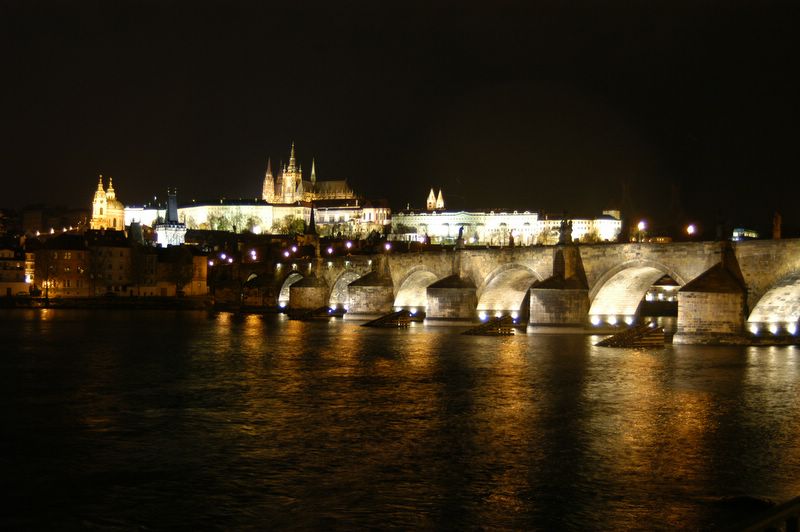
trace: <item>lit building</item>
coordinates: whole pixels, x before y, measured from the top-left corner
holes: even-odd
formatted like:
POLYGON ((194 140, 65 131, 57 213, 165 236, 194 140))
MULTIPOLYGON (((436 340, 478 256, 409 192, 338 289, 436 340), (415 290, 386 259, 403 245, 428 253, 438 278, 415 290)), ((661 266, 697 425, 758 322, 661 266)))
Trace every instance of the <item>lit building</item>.
MULTIPOLYGON (((358 198, 346 180, 318 180, 313 159, 309 179, 304 179, 301 167, 297 161, 294 144, 292 142, 288 164, 283 166, 277 175, 273 175, 271 159, 268 160, 265 176, 261 184, 261 198, 245 199, 223 199, 207 202, 194 202, 177 208, 177 222, 185 225, 186 229, 200 229, 239 232, 248 231, 256 234, 297 232, 310 221, 312 207, 324 215, 325 221, 317 220, 321 230, 331 230, 330 224, 346 228, 353 234, 366 233, 387 223, 390 213, 387 205, 358 198)), ((168 208, 156 206, 131 206, 124 209, 124 225, 128 226, 134 221, 144 226, 154 227, 168 219, 168 208)), ((163 238, 166 243, 170 238, 165 231, 163 238)))
POLYGON ((125 207, 116 197, 111 178, 110 177, 108 187, 105 191, 103 188, 103 176, 100 174, 97 189, 95 192, 92 204, 92 216, 90 220, 90 229, 109 229, 122 230, 126 227, 125 218, 125 207))
MULTIPOLYGON (((426 211, 421 212, 410 210, 394 213, 391 218, 393 240, 424 241, 429 238, 431 243, 452 243, 461 235, 466 245, 519 245, 554 244, 558 242, 563 218, 539 217, 538 213, 528 211, 492 212, 445 211, 442 190, 436 196, 432 188, 426 202, 426 211)), ((602 216, 592 219, 571 219, 573 240, 591 242, 616 241, 621 230, 619 211, 604 211, 602 216)))
POLYGON ((731 240, 736 241, 755 239, 759 239, 759 233, 755 230, 743 228, 735 228, 732 232, 731 240))

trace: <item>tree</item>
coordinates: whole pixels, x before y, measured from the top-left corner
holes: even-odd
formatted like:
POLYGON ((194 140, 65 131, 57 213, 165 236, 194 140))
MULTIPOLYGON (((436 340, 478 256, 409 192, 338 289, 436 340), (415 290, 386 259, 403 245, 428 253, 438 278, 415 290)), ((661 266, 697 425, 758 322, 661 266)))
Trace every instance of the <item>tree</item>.
POLYGON ((288 215, 281 220, 277 220, 273 223, 272 230, 273 233, 280 234, 295 235, 304 233, 305 227, 305 222, 301 218, 297 218, 293 215, 288 215))

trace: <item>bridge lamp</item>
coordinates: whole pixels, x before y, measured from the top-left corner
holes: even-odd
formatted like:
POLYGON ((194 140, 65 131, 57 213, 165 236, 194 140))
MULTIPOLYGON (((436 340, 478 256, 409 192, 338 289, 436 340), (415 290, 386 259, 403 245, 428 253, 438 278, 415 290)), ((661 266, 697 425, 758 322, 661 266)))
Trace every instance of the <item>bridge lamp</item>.
POLYGON ((290 254, 290 253, 288 250, 283 252, 284 256, 288 258, 290 254))
POLYGON ((632 325, 634 321, 634 316, 627 316, 624 318, 624 322, 628 325, 632 325))
POLYGON ((695 234, 696 232, 696 227, 694 224, 690 224, 686 227, 686 231, 687 235, 691 236, 695 234))
POLYGON ((487 318, 487 313, 484 311, 480 311, 478 314, 478 316, 480 321, 485 321, 487 318))
POLYGON ((228 262, 230 265, 233 261, 233 258, 231 257, 228 258, 228 262))
POLYGON ((297 246, 292 246, 291 249, 292 252, 296 252, 297 250, 297 246))
POLYGON ((327 252, 329 255, 333 253, 333 249, 332 247, 328 247, 327 250, 327 252))
POLYGON ((226 260, 227 259, 227 255, 225 253, 221 253, 220 256, 220 257, 222 260, 226 260))
POLYGON ((516 320, 518 317, 518 312, 514 311, 515 312, 511 312, 511 316, 512 320, 516 320))
POLYGON ((646 224, 644 220, 640 220, 637 225, 637 229, 640 231, 644 231, 646 228, 646 224))
POLYGON ((214 266, 214 262, 213 260, 209 260, 208 262, 208 266, 212 267, 214 266))
POLYGON ((348 250, 351 249, 352 245, 352 243, 351 241, 347 241, 345 244, 345 246, 348 250))
POLYGON ((616 325, 618 320, 616 316, 609 316, 607 320, 608 323, 613 326, 614 325, 616 325))
POLYGON ((594 315, 590 317, 590 323, 595 326, 597 326, 601 323, 601 319, 600 316, 594 315))
POLYGON ((776 335, 778 332, 779 328, 777 323, 771 323, 768 328, 771 334, 776 335))
POLYGON ((795 323, 786 323, 786 328, 789 334, 794 335, 798 334, 797 333, 797 324, 795 323))
POLYGON ((759 325, 755 323, 751 323, 749 327, 750 332, 754 335, 758 335, 760 330, 759 325))
POLYGON ((391 249, 391 245, 388 241, 384 246, 385 250, 388 251, 391 249))
POLYGON ((415 316, 417 312, 417 309, 415 308, 411 308, 409 311, 410 315, 415 316))
POLYGON ((502 317, 502 311, 499 311, 499 310, 495 312, 495 317, 499 318, 502 317))
POLYGON ((282 301, 280 301, 278 305, 282 309, 286 307, 286 302, 282 301))

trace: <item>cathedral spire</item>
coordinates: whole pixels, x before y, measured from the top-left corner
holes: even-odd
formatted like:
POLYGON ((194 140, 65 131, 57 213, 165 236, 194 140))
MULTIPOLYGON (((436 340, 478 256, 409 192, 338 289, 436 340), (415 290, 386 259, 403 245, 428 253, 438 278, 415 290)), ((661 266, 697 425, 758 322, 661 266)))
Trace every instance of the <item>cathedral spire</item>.
POLYGON ((316 183, 315 165, 315 161, 313 157, 312 160, 312 166, 311 170, 310 181, 313 183, 311 184, 316 183))
POLYGON ((440 188, 439 192, 438 197, 437 196, 435 207, 436 205, 436 209, 444 209, 444 201, 442 193, 442 191, 440 188))
POLYGON ((98 192, 103 191, 104 193, 103 178, 102 174, 100 174, 99 177, 98 182, 98 186, 97 190, 98 192))
POLYGON ((288 171, 290 172, 294 172, 296 167, 295 147, 295 143, 293 141, 291 145, 289 164, 288 167, 288 171))
POLYGON ((271 160, 269 157, 268 160, 267 167, 262 187, 262 199, 269 203, 273 203, 275 198, 275 185, 274 180, 271 169, 271 160))
POLYGON ((433 188, 431 188, 431 189, 428 196, 426 204, 426 208, 430 211, 435 210, 436 206, 436 196, 433 188))

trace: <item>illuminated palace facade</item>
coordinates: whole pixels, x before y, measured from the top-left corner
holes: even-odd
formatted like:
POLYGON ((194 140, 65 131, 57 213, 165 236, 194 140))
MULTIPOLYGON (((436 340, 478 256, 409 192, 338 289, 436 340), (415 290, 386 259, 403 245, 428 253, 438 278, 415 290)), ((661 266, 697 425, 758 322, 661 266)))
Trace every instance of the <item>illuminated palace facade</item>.
MULTIPOLYGON (((359 198, 345 180, 317 180, 313 158, 309 178, 305 179, 300 165, 297 161, 294 144, 292 142, 288 164, 283 165, 274 176, 269 158, 266 171, 262 184, 260 198, 231 200, 223 199, 211 202, 196 202, 178 208, 178 219, 189 229, 223 230, 236 232, 249 231, 255 233, 281 233, 296 229, 300 221, 309 225, 313 206, 317 230, 323 234, 338 232, 352 236, 368 233, 372 230, 382 230, 384 224, 389 224, 390 210, 385 204, 366 201, 359 198)), ((151 227, 166 214, 163 207, 125 207, 125 225, 135 222, 151 227)))
MULTIPOLYGON (((537 212, 469 211, 446 211, 441 189, 437 196, 432 189, 427 199, 425 211, 406 210, 392 214, 392 239, 406 241, 424 241, 429 238, 431 243, 453 243, 461 233, 465 244, 484 245, 520 245, 553 244, 558 243, 562 218, 540 217, 537 212)), ((621 231, 620 211, 608 210, 594 219, 570 218, 573 240, 588 242, 616 241, 621 231)))

